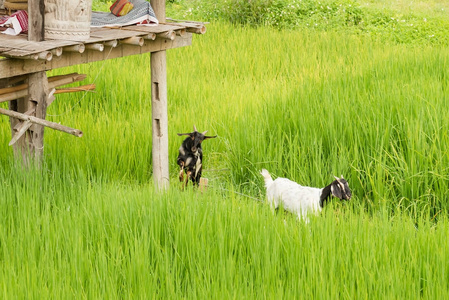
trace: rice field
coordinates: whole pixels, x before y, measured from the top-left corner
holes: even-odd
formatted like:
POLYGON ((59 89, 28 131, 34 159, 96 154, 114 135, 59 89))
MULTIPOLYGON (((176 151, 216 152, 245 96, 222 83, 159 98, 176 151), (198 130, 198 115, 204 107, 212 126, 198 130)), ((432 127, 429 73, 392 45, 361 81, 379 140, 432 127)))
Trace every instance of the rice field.
POLYGON ((449 173, 448 101, 449 47, 389 44, 366 37, 314 31, 280 31, 273 29, 236 27, 219 22, 209 24, 206 36, 194 36, 193 46, 167 52, 171 188, 166 194, 155 191, 151 175, 150 80, 150 55, 112 60, 55 71, 51 74, 74 72, 87 73, 89 81, 98 85, 95 93, 62 95, 49 107, 47 119, 83 130, 84 136, 80 139, 47 129, 45 133, 45 158, 42 170, 24 170, 11 159, 9 119, 0 117, 0 294, 2 298, 80 298, 97 299, 112 298, 213 299, 282 298, 353 299, 357 298, 445 299, 449 297, 448 191, 449 173), (353 191, 353 199, 347 203, 333 201, 307 225, 285 212, 273 213, 265 202, 262 179, 258 173, 261 168, 305 185, 321 187, 329 183, 335 175, 343 174, 353 191), (205 163, 203 176, 209 178, 210 188, 203 194, 191 189, 181 192, 177 180, 176 155, 182 139, 175 134, 191 130, 194 126, 218 137, 204 142, 205 163))

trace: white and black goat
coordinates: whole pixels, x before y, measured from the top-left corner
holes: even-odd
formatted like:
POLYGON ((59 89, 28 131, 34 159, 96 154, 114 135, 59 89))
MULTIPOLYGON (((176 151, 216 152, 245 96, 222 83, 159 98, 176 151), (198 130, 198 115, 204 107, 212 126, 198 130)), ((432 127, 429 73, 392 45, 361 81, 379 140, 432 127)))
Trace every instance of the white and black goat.
POLYGON ((304 219, 305 222, 308 222, 307 214, 310 213, 316 214, 321 211, 326 201, 332 196, 336 197, 342 200, 350 200, 352 194, 347 181, 343 177, 339 178, 335 177, 335 180, 330 184, 323 188, 318 188, 302 186, 297 183, 286 178, 278 178, 273 180, 270 174, 266 169, 262 169, 261 173, 264 178, 268 202, 277 209, 279 205, 282 205, 284 209, 289 211, 298 215, 299 219, 304 219))
POLYGON ((194 125, 194 131, 190 133, 178 133, 179 136, 188 135, 188 136, 182 143, 179 149, 179 154, 177 159, 177 163, 180 167, 179 180, 185 183, 186 187, 190 178, 194 186, 198 186, 199 185, 202 172, 203 155, 202 148, 201 144, 204 140, 212 138, 216 138, 216 136, 206 136, 207 130, 201 133, 197 131, 196 127, 194 125), (184 171, 186 172, 187 176, 184 182, 184 171))

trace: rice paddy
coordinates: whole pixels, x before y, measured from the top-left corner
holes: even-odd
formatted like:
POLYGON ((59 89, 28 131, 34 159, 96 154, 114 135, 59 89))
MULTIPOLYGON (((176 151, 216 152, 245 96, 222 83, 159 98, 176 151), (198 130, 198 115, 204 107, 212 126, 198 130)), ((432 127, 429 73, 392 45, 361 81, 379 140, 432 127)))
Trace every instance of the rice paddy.
POLYGON ((9 119, 0 117, 0 294, 2 298, 98 298, 227 299, 231 298, 402 299, 447 299, 449 295, 448 193, 449 173, 449 118, 449 52, 448 46, 409 45, 383 42, 366 36, 345 35, 340 32, 296 31, 241 27, 215 22, 208 25, 207 35, 194 37, 192 46, 168 51, 167 57, 169 113, 170 191, 161 194, 153 188, 151 169, 151 114, 150 55, 117 59, 55 71, 51 74, 72 72, 87 73, 89 81, 97 84, 96 93, 60 95, 48 110, 47 119, 83 130, 84 136, 80 139, 47 129, 45 133, 45 156, 42 170, 24 170, 11 158, 9 119), (273 213, 265 201, 262 179, 258 172, 262 168, 305 185, 322 187, 341 174, 347 179, 353 192, 352 201, 343 203, 334 200, 306 225, 284 212, 273 213), (210 187, 204 194, 191 189, 181 192, 177 180, 176 155, 182 140, 176 133, 190 131, 194 126, 218 137, 203 143, 205 160, 203 176, 209 178, 210 187))

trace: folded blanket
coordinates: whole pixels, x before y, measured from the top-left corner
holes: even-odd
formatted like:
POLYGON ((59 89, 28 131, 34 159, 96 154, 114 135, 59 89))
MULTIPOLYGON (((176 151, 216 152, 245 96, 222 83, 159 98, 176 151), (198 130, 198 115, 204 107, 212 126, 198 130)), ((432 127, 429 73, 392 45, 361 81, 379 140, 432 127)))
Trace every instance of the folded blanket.
POLYGON ((1 18, 0 19, 0 27, 2 27, 1 33, 7 34, 10 35, 17 35, 23 32, 27 32, 28 30, 28 16, 27 12, 23 10, 20 10, 10 15, 12 16, 5 16, 1 18))
POLYGON ((92 12, 91 27, 121 26, 132 25, 136 24, 149 25, 157 25, 158 21, 152 8, 149 2, 142 0, 129 0, 135 6, 126 15, 122 16, 117 16, 111 13, 101 12, 92 12))

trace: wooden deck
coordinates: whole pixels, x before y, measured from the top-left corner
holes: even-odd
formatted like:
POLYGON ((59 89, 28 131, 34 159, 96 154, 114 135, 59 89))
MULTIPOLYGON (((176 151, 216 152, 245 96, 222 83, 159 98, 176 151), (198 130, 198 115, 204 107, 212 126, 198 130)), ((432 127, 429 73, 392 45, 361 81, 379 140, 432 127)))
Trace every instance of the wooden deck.
POLYGON ((10 36, 0 33, 0 56, 5 57, 0 59, 0 79, 6 78, 64 67, 72 65, 87 63, 114 58, 163 50, 191 45, 192 39, 192 33, 203 34, 206 30, 204 24, 195 22, 162 23, 156 26, 132 26, 109 28, 91 28, 90 39, 82 42, 59 40, 48 40, 40 42, 27 41, 27 35, 10 36))
MULTIPOLYGON (((161 190, 167 189, 169 180, 167 89, 166 50, 191 45, 193 33, 202 34, 206 31, 204 24, 195 22, 167 20, 165 13, 165 0, 150 0, 157 19, 161 22, 158 26, 131 26, 111 28, 91 28, 90 37, 87 41, 79 42, 63 40, 44 40, 44 14, 45 0, 28 0, 28 35, 8 36, 0 33, 0 102, 8 101, 8 109, 0 109, 0 114, 9 116, 12 136, 11 143, 16 157, 21 157, 26 167, 36 162, 38 166, 42 162, 44 149, 44 128, 48 127, 78 136, 82 135, 82 131, 45 120, 47 108, 55 99, 54 94, 58 93, 57 87, 81 80, 84 75, 70 74, 48 77, 45 71, 74 65, 151 52, 148 60, 151 67, 151 118, 149 122, 152 132, 152 159, 154 184, 161 190)), ((62 0, 66 4, 71 0, 62 0)), ((89 85, 89 91, 93 85, 89 85)))

